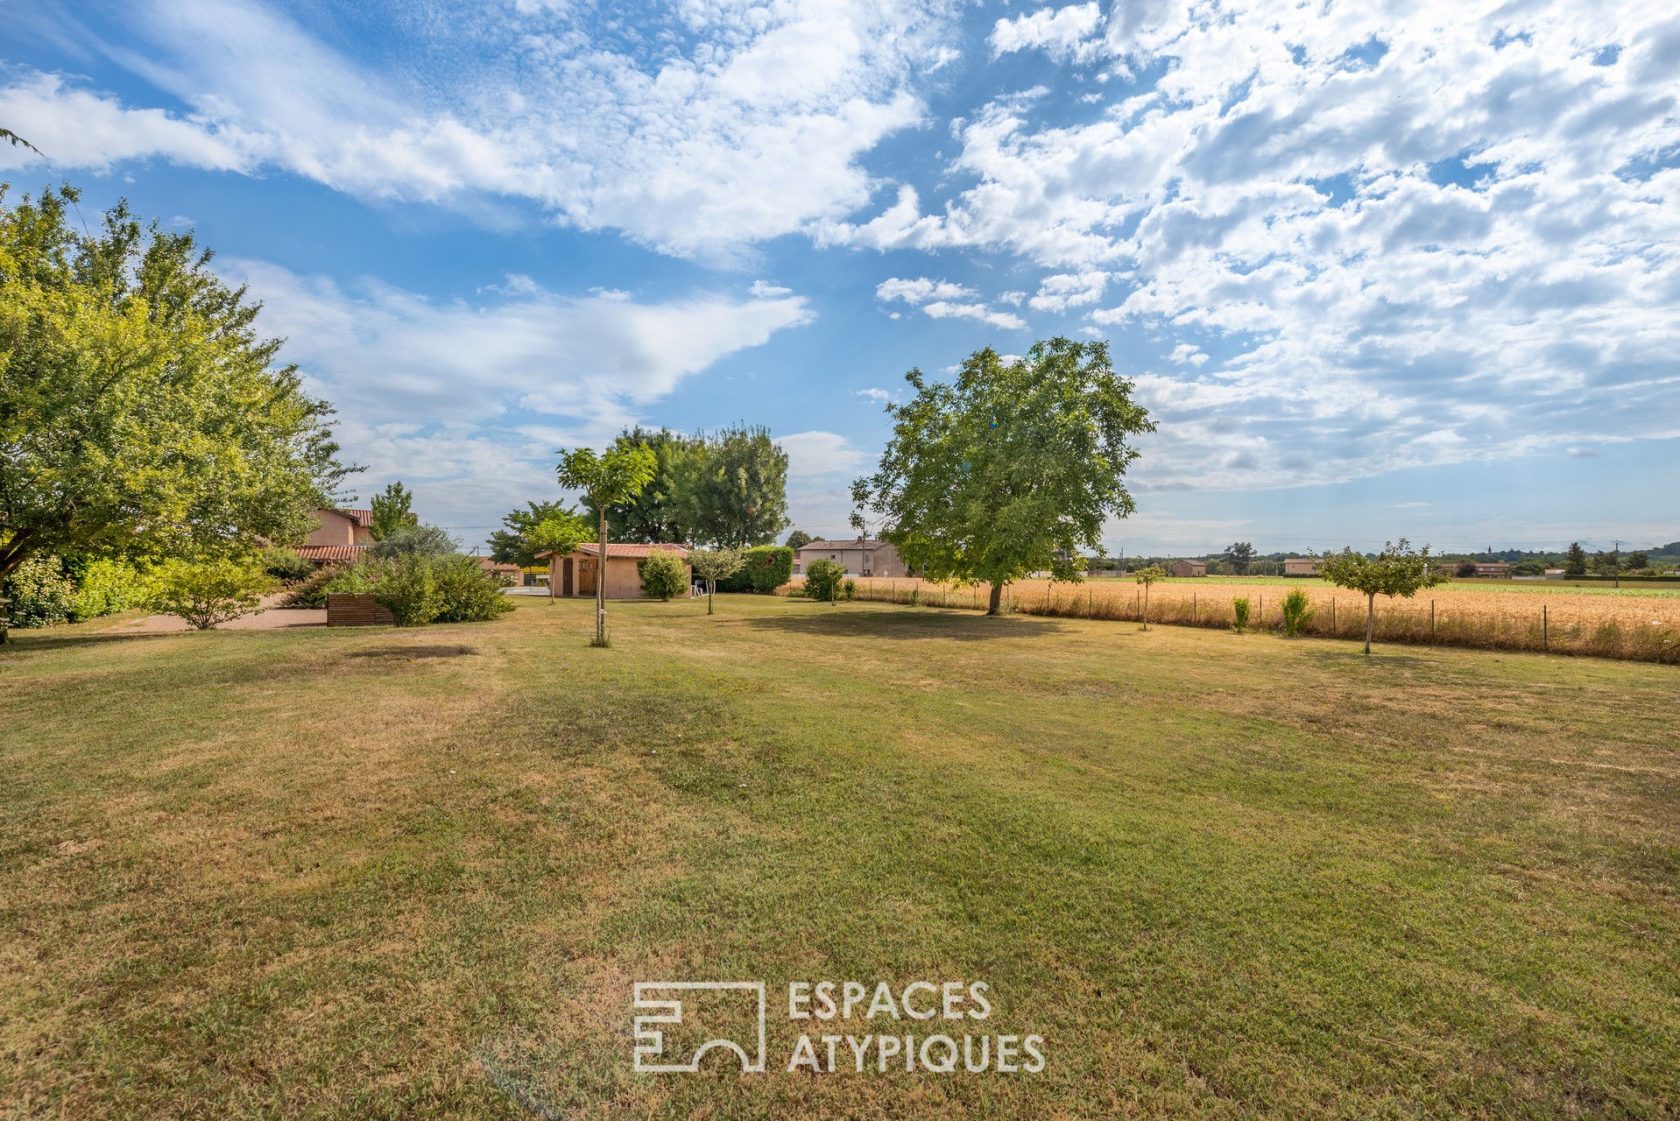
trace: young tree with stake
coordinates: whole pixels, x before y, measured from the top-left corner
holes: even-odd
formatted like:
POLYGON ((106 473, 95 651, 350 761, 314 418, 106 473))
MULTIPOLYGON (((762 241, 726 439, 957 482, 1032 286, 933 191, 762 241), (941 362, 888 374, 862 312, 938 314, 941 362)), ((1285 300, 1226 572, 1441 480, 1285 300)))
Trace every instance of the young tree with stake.
POLYGON ((720 548, 708 550, 693 550, 689 558, 694 570, 707 584, 707 615, 713 615, 716 583, 740 571, 745 562, 745 552, 736 548, 720 548))
POLYGON ((1321 565, 1321 575, 1338 586, 1364 593, 1367 597, 1368 609, 1364 653, 1370 655, 1374 631, 1374 601, 1376 595, 1412 597, 1417 591, 1445 582, 1445 577, 1437 573, 1432 563, 1429 546, 1414 551, 1407 540, 1402 538, 1396 543, 1386 543, 1382 552, 1372 559, 1347 547, 1339 554, 1326 554, 1321 565))
POLYGON ((609 645, 605 625, 605 590, 608 554, 607 510, 610 506, 631 501, 654 476, 657 464, 654 452, 643 444, 614 445, 599 456, 590 448, 582 448, 563 453, 557 473, 560 486, 583 492, 590 507, 598 512, 596 603, 596 633, 592 645, 602 647, 609 645))
POLYGON ((1149 630, 1149 592, 1152 585, 1157 580, 1164 579, 1167 575, 1166 571, 1158 565, 1151 565, 1135 571, 1136 583, 1142 586, 1143 590, 1142 630, 1149 630))

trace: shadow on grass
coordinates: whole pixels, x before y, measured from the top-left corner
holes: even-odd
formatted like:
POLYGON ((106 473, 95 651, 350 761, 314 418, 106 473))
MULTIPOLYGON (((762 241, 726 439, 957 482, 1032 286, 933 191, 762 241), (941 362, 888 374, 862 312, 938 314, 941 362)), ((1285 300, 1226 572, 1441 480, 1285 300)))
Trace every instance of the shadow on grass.
POLYGON ((1062 624, 1043 618, 1017 616, 989 617, 974 613, 935 609, 853 610, 844 605, 831 606, 812 604, 810 610, 752 617, 744 621, 748 627, 779 630, 787 633, 832 637, 859 635, 885 639, 942 639, 960 641, 973 641, 1040 636, 1063 630, 1062 624))
POLYGON ((49 630, 42 632, 24 632, 25 637, 20 637, 20 629, 10 631, 7 643, 0 645, 0 656, 69 648, 111 644, 120 642, 176 638, 195 632, 185 631, 163 632, 104 632, 85 634, 54 634, 49 630))
POLYGON ((476 648, 463 645, 428 645, 424 646, 399 646, 377 647, 348 652, 343 656, 347 658, 370 659, 396 659, 411 660, 435 658, 448 658, 477 655, 476 648))

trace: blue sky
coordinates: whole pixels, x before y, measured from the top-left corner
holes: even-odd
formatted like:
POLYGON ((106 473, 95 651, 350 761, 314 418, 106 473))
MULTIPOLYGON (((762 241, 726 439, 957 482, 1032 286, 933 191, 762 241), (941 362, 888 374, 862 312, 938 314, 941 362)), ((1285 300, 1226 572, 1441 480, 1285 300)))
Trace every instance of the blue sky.
POLYGON ((343 444, 368 469, 362 492, 399 477, 416 490, 422 514, 475 545, 509 507, 554 494, 553 452, 638 422, 692 431, 742 420, 768 426, 790 452, 793 523, 813 533, 846 533, 847 483, 870 467, 888 431, 881 409, 913 365, 937 376, 985 344, 1011 355, 1052 334, 1105 339, 1159 422, 1130 478, 1140 511, 1106 536, 1128 552, 1203 552, 1245 538, 1264 551, 1371 545, 1401 534, 1448 549, 1680 540, 1680 12, 1652 3, 1281 3, 1174 0, 1069 5, 691 0, 655 5, 559 0, 279 5, 246 0, 132 0, 118 4, 5 3, 8 36, 0 51, 0 120, 47 153, 0 149, 0 175, 24 191, 64 178, 84 188, 88 212, 122 197, 169 228, 195 228, 227 276, 248 284, 315 390, 338 405, 343 444))

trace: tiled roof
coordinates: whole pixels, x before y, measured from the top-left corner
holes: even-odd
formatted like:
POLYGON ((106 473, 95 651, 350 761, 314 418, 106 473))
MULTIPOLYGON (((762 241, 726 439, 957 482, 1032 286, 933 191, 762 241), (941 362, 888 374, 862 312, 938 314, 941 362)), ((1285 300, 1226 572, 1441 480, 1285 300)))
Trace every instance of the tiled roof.
MULTIPOLYGON (((666 543, 648 544, 623 544, 608 542, 607 558, 622 557, 640 559, 648 556, 657 551, 666 551, 673 552, 686 559, 688 551, 684 546, 666 543)), ((580 545, 576 551, 593 555, 599 552, 597 543, 589 542, 580 545)), ((543 553, 540 557, 547 557, 553 554, 543 553)))
POLYGON ((339 508, 337 512, 354 520, 358 526, 371 527, 371 509, 359 509, 339 508))
POLYGON ((296 547, 296 551, 301 557, 314 561, 338 561, 358 559, 366 550, 367 545, 305 545, 296 547))

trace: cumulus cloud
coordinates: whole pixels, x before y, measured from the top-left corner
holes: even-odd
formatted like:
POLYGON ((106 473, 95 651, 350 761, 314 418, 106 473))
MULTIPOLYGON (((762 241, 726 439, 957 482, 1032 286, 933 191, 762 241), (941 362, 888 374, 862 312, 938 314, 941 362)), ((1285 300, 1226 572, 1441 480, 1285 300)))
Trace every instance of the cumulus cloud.
MULTIPOLYGON (((372 280, 347 286, 257 260, 219 261, 221 270, 263 302, 262 329, 286 339, 281 358, 298 363, 312 389, 340 409, 340 435, 349 455, 389 476, 425 481, 430 502, 447 495, 495 494, 503 511, 527 495, 552 488, 553 454, 561 445, 600 444, 680 385, 727 356, 766 343, 775 333, 807 323, 812 315, 803 297, 787 296, 737 300, 708 293, 647 304, 613 294, 571 298, 528 285, 475 301, 437 300, 372 280)), ((449 516, 459 521, 471 512, 451 506, 449 516)))
MULTIPOLYGON (((617 230, 671 254, 717 256, 842 215, 868 200, 869 182, 858 160, 884 137, 919 122, 923 111, 911 79, 942 56, 947 0, 895 6, 856 0, 752 8, 698 3, 638 16, 633 26, 591 6, 462 4, 435 13, 402 65, 369 68, 335 50, 301 23, 258 0, 143 0, 126 8, 131 33, 122 42, 93 45, 159 91, 152 104, 74 86, 59 75, 23 72, 0 90, 0 101, 62 168, 103 167, 150 155, 200 167, 253 172, 275 166, 343 190, 395 198, 446 201, 477 194, 532 200, 574 227, 617 230)), ((393 26, 412 31, 423 23, 412 13, 391 13, 393 26)), ((0 153, 6 167, 27 158, 21 151, 0 153)))
POLYGON ((883 302, 900 301, 918 307, 930 318, 968 318, 1000 328, 1013 330, 1024 329, 1027 325, 1025 321, 1012 313, 995 310, 974 298, 978 295, 972 288, 951 282, 926 278, 903 278, 893 277, 880 283, 876 290, 876 298, 883 302))
POLYGON ((908 187, 880 214, 825 225, 825 240, 884 250, 968 248, 1011 254, 1047 269, 1033 308, 1088 313, 1087 327, 1159 337, 1173 353, 1167 370, 1139 377, 1140 390, 1164 421, 1140 469, 1157 486, 1310 481, 1680 432, 1680 322, 1671 314, 1680 286, 1680 93, 1673 80, 1680 16, 1648 3, 1414 4, 1401 19, 1388 6, 1345 2, 1305 6, 1261 0, 1152 0, 1116 5, 1094 23, 1082 7, 1036 10, 993 29, 994 50, 1036 50, 1077 65, 1067 80, 1087 82, 1107 107, 1094 117, 1041 90, 996 97, 955 124, 959 150, 942 170, 950 192, 927 203, 908 187), (1219 338, 1218 362, 1181 336, 1219 338), (1096 299, 1074 278, 1105 274, 1096 299))
POLYGON ((1090 40, 1102 20, 1099 4, 1092 2, 1059 8, 1042 8, 1034 12, 1013 18, 998 19, 989 38, 994 54, 999 55, 1030 49, 1039 49, 1054 57, 1093 57, 1097 45, 1090 40))

